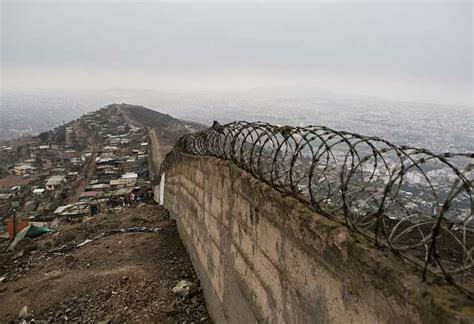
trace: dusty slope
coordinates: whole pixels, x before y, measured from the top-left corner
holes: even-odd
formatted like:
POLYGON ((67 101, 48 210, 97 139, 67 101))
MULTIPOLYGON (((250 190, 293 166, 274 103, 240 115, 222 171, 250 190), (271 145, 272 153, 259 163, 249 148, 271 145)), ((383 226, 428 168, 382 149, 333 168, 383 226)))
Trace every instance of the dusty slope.
POLYGON ((0 322, 16 320, 21 309, 26 305, 36 320, 59 321, 67 320, 80 321, 99 321, 104 320, 115 323, 126 321, 141 322, 208 322, 208 315, 200 288, 187 297, 173 294, 171 290, 180 280, 185 279, 198 284, 194 271, 173 223, 167 220, 167 211, 156 205, 143 205, 139 207, 124 209, 79 223, 66 225, 58 233, 37 239, 33 243, 37 250, 19 258, 9 260, 9 256, 3 253, 3 266, 9 268, 6 282, 0 284, 0 322), (108 235, 77 248, 77 244, 88 238, 93 238, 106 231, 132 227, 161 228, 159 232, 143 233, 126 232, 108 235))
POLYGON ((169 127, 184 126, 183 122, 170 116, 171 115, 160 113, 160 112, 149 109, 142 106, 125 104, 116 104, 110 106, 114 107, 119 108, 124 114, 128 118, 127 122, 131 122, 128 120, 134 120, 137 125, 149 127, 169 127))
POLYGON ((155 110, 141 106, 122 103, 124 104, 113 104, 108 107, 118 108, 123 114, 128 123, 141 127, 162 128, 169 128, 173 130, 173 132, 180 131, 186 131, 187 126, 191 127, 194 129, 202 129, 207 128, 206 126, 198 123, 177 119, 167 114, 161 113, 155 110))

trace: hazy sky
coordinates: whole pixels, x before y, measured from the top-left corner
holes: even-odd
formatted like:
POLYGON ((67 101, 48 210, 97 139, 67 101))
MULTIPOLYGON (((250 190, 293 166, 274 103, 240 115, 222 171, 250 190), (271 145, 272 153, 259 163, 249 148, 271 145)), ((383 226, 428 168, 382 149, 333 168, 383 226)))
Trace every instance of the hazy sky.
POLYGON ((336 92, 373 95, 395 99, 458 104, 473 104, 473 2, 416 3, 404 2, 380 3, 373 2, 329 3, 179 3, 51 2, 3 2, 1 6, 1 79, 3 88, 113 88, 202 89, 212 90, 245 89, 257 86, 291 84, 323 87, 336 92))

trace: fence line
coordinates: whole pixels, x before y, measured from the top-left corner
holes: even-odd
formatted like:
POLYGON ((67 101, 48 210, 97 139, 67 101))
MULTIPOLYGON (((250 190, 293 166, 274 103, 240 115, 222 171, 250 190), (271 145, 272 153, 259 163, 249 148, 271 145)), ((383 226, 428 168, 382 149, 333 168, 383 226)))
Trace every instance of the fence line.
POLYGON ((307 204, 320 214, 344 224, 351 233, 357 232, 373 240, 376 246, 386 246, 404 259, 414 261, 423 267, 423 280, 429 271, 442 276, 471 295, 474 271, 474 206, 473 201, 474 153, 453 153, 435 154, 425 149, 395 145, 383 139, 335 130, 321 126, 294 127, 286 126, 282 127, 260 122, 251 123, 240 121, 222 125, 216 122, 209 129, 181 137, 174 148, 174 152, 215 157, 231 161, 280 192, 288 193, 307 204))

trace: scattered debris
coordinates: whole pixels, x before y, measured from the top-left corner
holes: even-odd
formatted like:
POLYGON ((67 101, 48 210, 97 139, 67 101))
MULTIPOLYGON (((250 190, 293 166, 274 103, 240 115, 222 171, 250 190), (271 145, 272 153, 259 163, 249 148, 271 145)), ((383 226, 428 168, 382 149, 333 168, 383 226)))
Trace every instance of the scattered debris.
POLYGON ((122 233, 126 233, 128 232, 133 233, 137 233, 141 232, 146 233, 156 233, 162 230, 161 228, 157 227, 148 228, 146 227, 129 227, 131 228, 123 229, 119 229, 109 230, 97 236, 92 239, 87 239, 80 243, 76 246, 77 248, 101 238, 104 237, 115 234, 122 233))
POLYGON ((140 209, 127 208, 102 214, 91 221, 64 224, 54 235, 44 235, 35 239, 36 250, 17 258, 13 257, 14 252, 0 253, 0 278, 5 277, 0 285, 0 323, 55 322, 87 322, 120 323, 131 322, 188 323, 211 322, 197 276, 178 234, 175 223, 169 220, 168 212, 159 205, 146 205, 140 209), (173 288, 184 279, 183 293, 172 293, 173 288), (21 315, 28 318, 20 318, 18 311, 23 305, 29 305, 21 315))
POLYGON ((87 239, 77 245, 77 247, 80 247, 91 242, 93 242, 93 240, 91 239, 87 239))

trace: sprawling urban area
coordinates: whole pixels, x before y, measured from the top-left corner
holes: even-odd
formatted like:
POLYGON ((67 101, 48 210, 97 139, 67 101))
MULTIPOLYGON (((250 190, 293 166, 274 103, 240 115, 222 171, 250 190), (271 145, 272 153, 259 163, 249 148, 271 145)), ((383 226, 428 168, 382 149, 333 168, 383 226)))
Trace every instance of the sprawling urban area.
POLYGON ((0 300, 0 322, 33 320, 58 321, 102 321, 117 323, 133 320, 205 322, 209 320, 198 282, 186 252, 166 211, 154 202, 150 180, 162 159, 178 136, 193 130, 193 125, 141 107, 125 105, 110 105, 36 136, 24 136, 14 140, 2 142, 0 149, 0 300))

